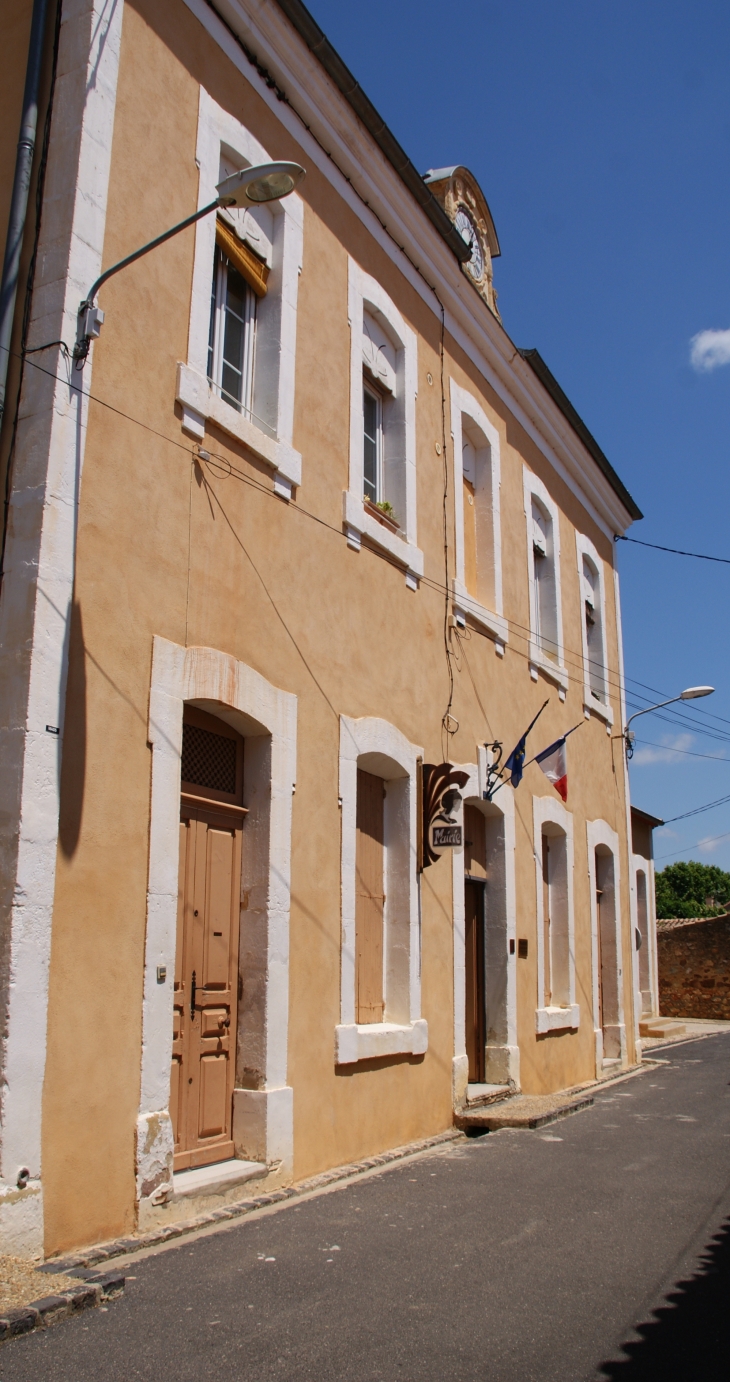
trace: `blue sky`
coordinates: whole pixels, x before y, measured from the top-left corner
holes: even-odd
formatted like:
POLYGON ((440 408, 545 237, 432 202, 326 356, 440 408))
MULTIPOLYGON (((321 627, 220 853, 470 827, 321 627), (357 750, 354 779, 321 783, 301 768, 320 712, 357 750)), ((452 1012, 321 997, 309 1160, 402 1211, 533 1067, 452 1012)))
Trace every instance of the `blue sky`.
MULTIPOLYGON (((466 8, 427 0, 371 0, 367 6, 344 5, 341 0, 310 0, 310 10, 420 170, 464 162, 478 178, 492 210, 503 250, 494 273, 504 325, 518 346, 537 347, 647 516, 629 534, 652 543, 730 557, 730 7, 725 0, 612 0, 473 1, 466 8), (728 333, 701 338, 691 364, 692 340, 703 332, 728 333)), ((635 708, 702 682, 716 686, 716 695, 665 719, 650 714, 638 721, 631 796, 635 804, 666 819, 730 793, 730 568, 620 544, 626 671, 635 708)), ((730 803, 657 832, 656 856, 696 857, 730 869, 730 803)))

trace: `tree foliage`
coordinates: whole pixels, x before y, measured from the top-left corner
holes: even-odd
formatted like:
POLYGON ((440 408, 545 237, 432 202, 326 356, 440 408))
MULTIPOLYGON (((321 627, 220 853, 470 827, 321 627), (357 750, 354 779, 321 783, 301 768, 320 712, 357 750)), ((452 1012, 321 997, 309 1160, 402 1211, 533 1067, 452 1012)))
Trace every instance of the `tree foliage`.
POLYGON ((672 863, 656 874, 656 913, 658 918, 689 918, 716 915, 725 909, 730 903, 730 874, 716 866, 691 861, 672 863))

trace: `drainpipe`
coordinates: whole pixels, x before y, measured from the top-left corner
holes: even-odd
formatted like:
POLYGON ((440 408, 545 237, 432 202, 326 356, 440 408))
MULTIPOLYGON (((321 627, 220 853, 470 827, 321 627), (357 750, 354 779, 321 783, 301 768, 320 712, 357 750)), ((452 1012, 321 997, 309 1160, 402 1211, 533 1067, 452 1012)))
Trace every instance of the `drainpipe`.
POLYGON ((22 112, 3 268, 0 286, 0 426, 4 415, 6 387, 21 256, 35 147, 38 113, 38 101, 43 55, 48 0, 34 0, 22 112))

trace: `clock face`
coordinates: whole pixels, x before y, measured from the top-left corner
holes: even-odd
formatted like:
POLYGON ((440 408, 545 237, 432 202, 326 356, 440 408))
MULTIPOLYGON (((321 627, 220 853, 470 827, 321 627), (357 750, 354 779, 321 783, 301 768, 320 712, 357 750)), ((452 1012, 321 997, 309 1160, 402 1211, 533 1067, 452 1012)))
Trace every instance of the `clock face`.
POLYGON ((476 227, 471 217, 464 207, 460 206, 454 222, 455 227, 459 232, 467 245, 471 248, 471 257, 465 265, 471 277, 478 281, 482 279, 484 271, 484 256, 480 237, 476 227))

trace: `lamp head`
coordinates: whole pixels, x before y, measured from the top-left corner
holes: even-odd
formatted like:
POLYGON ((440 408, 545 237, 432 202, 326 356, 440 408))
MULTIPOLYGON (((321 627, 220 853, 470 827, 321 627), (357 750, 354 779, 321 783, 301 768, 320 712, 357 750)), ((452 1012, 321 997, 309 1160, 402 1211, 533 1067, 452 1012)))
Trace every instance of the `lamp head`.
POLYGON ((700 686, 698 687, 692 687, 685 690, 681 693, 680 699, 687 700, 703 697, 708 695, 714 693, 714 688, 710 686, 700 686))
POLYGON ((243 169, 231 175, 217 186, 218 204, 222 206, 243 208, 262 204, 289 195, 305 176, 305 171, 299 164, 288 162, 274 162, 243 169))

